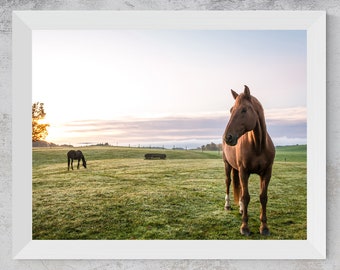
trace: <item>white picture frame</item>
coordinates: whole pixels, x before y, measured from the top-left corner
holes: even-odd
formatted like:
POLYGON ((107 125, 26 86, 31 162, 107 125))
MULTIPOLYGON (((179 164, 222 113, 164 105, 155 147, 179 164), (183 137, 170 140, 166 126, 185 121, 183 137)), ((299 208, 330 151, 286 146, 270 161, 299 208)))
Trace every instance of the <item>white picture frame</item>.
POLYGON ((322 11, 13 11, 13 74, 12 79, 13 95, 13 138, 12 143, 13 181, 13 259, 20 259, 326 259, 326 253, 326 13, 322 11), (175 240, 32 240, 32 153, 31 128, 32 62, 32 31, 44 29, 196 29, 255 30, 307 30, 307 181, 307 240, 302 240, 175 240))

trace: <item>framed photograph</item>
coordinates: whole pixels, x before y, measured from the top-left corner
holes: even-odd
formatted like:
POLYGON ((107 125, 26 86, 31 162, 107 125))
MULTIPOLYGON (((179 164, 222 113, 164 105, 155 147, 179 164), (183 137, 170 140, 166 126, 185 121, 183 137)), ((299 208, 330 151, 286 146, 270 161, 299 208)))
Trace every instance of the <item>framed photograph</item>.
MULTIPOLYGON (((326 259, 326 13, 322 11, 13 11, 13 258, 18 259, 326 259), (240 165, 238 173, 229 153, 245 142, 245 135, 248 139, 256 165, 240 165), (234 194, 225 186, 232 171, 234 194), (256 161, 260 155, 265 161, 256 161)), ((237 150, 241 159, 248 154, 243 150, 237 150)))

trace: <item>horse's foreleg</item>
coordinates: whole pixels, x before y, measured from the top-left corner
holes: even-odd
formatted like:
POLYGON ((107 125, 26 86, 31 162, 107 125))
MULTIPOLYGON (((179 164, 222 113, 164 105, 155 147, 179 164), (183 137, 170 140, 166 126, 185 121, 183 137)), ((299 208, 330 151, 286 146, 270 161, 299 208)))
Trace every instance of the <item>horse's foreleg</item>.
POLYGON ((268 169, 266 173, 260 177, 261 181, 260 186, 260 196, 261 208, 260 219, 261 223, 260 228, 260 233, 263 235, 269 235, 270 233, 267 223, 266 207, 268 198, 267 195, 268 186, 270 181, 272 168, 268 169))
POLYGON ((70 168, 70 158, 68 158, 68 172, 70 168))
POLYGON ((248 189, 248 184, 249 174, 244 171, 240 171, 239 178, 240 176, 241 188, 240 208, 240 212, 242 209, 242 224, 240 230, 241 234, 246 236, 250 235, 250 231, 248 227, 248 212, 247 214, 248 205, 250 201, 250 197, 248 189))
POLYGON ((73 171, 73 159, 71 159, 71 167, 73 171))
POLYGON ((243 212, 243 204, 240 197, 240 185, 239 174, 237 170, 236 169, 232 169, 232 177, 233 183, 234 197, 234 201, 236 205, 239 205, 239 211, 241 215, 243 212))
POLYGON ((78 159, 77 169, 79 169, 80 165, 80 159, 78 159))
POLYGON ((230 192, 231 176, 231 172, 232 168, 225 160, 225 167, 226 181, 225 179, 226 187, 225 205, 225 207, 224 205, 225 210, 231 210, 230 199, 230 192))

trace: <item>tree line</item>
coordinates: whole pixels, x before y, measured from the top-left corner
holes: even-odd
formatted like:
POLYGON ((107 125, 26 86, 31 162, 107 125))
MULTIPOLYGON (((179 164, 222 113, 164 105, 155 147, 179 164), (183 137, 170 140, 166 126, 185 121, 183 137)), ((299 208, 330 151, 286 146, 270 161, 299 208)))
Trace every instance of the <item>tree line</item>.
POLYGON ((216 144, 212 142, 211 143, 204 145, 203 145, 198 149, 201 149, 203 151, 221 151, 222 149, 222 144, 216 144))

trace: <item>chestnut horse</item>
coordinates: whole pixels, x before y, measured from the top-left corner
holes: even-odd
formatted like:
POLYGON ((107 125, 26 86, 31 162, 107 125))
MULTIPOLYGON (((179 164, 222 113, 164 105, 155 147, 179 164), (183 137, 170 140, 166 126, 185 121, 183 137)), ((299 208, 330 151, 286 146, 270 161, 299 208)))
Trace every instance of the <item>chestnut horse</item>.
POLYGON ((80 150, 74 151, 76 150, 71 150, 67 153, 68 163, 68 171, 70 168, 70 164, 73 171, 73 159, 78 160, 77 169, 79 169, 80 163, 80 159, 82 160, 82 164, 86 169, 86 162, 85 158, 83 154, 80 150))
POLYGON ((255 97, 250 94, 249 88, 245 85, 244 93, 238 94, 232 90, 231 91, 235 101, 235 105, 230 109, 231 115, 223 136, 223 158, 225 166, 226 180, 226 197, 225 210, 231 210, 229 192, 232 174, 234 198, 235 203, 239 205, 242 216, 242 224, 240 230, 242 235, 250 235, 250 231, 248 227, 248 206, 250 199, 248 188, 248 181, 250 174, 254 173, 260 175, 260 196, 261 208, 260 219, 261 223, 259 232, 263 235, 269 235, 269 229, 267 225, 266 207, 267 201, 267 191, 272 173, 273 162, 275 155, 275 149, 272 140, 267 132, 263 108, 259 101, 255 97))

